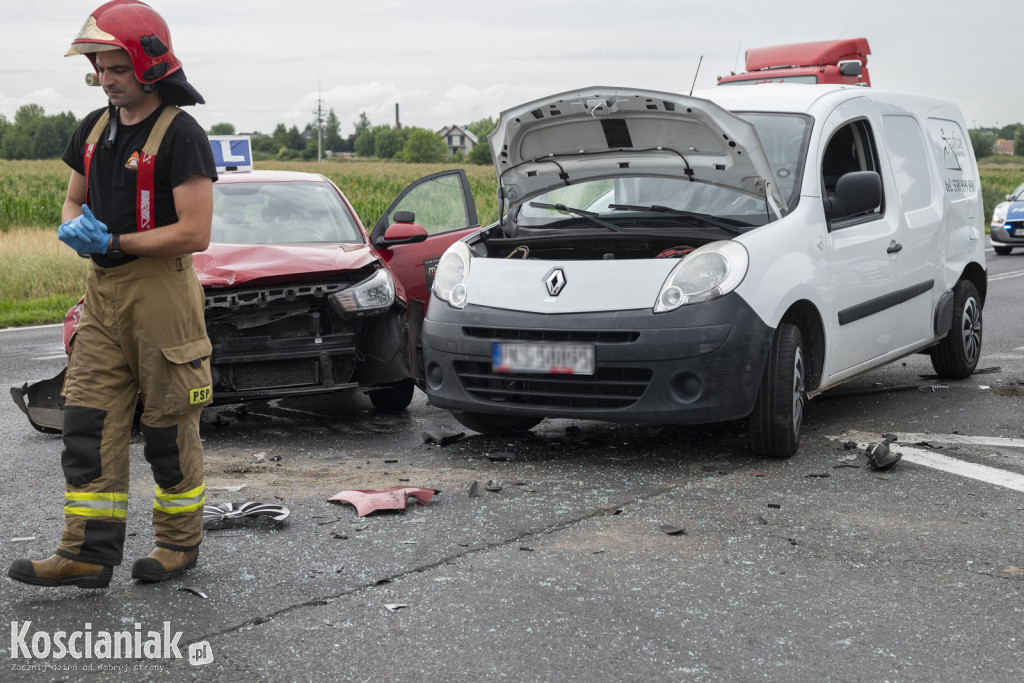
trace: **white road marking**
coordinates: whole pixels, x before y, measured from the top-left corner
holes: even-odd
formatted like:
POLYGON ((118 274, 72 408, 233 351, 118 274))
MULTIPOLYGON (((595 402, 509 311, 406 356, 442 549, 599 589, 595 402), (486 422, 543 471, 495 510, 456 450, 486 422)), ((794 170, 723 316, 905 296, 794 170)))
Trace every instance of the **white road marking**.
POLYGON ((48 356, 36 357, 31 358, 30 360, 35 361, 45 361, 59 359, 66 359, 68 354, 62 353, 61 354, 48 356))
POLYGON ((989 282, 1000 280, 1009 279, 1024 276, 1024 269, 1019 271, 1012 271, 995 275, 991 275, 987 278, 989 282))
POLYGON ((49 324, 33 326, 14 327, 0 328, 0 333, 7 332, 13 332, 27 330, 34 330, 52 328, 63 327, 63 323, 55 323, 53 324, 49 324))
MULTIPOLYGON (((1024 475, 989 466, 965 462, 927 450, 905 445, 897 441, 889 444, 890 449, 902 455, 902 459, 912 463, 1018 491, 1024 492, 1024 475)), ((897 434, 901 441, 929 441, 970 445, 993 446, 1024 448, 1024 439, 957 435, 951 434, 908 434, 897 434)), ((881 440, 878 436, 861 432, 851 432, 842 437, 830 437, 836 439, 842 438, 855 440, 861 449, 866 448, 869 442, 881 440)))

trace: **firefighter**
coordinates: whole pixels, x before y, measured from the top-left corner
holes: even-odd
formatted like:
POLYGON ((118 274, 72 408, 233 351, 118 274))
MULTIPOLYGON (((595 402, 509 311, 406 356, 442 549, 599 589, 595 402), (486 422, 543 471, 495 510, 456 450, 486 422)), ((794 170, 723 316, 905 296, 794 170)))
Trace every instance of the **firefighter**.
POLYGON ((98 7, 87 20, 67 54, 89 57, 109 105, 85 116, 62 156, 72 170, 58 230, 58 239, 92 261, 79 325, 71 350, 64 388, 65 404, 61 463, 66 481, 64 531, 55 554, 43 560, 17 559, 8 570, 10 578, 33 585, 105 588, 122 559, 129 495, 129 441, 137 399, 140 394, 144 405, 140 427, 155 484, 153 514, 156 549, 133 564, 131 577, 140 581, 160 581, 176 577, 196 564, 202 533, 204 493, 203 456, 199 427, 201 408, 211 401, 210 344, 204 325, 204 294, 192 265, 192 253, 206 249, 210 239, 213 182, 218 176, 207 136, 195 119, 177 107, 205 102, 183 74, 164 19, 148 5, 132 0, 115 0, 98 7))

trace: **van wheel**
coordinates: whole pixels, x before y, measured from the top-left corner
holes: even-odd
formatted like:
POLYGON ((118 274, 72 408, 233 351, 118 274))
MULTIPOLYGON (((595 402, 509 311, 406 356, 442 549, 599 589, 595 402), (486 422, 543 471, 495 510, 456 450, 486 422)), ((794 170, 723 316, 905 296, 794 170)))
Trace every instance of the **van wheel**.
POLYGON ((954 379, 964 379, 973 373, 979 360, 983 333, 982 309, 978 293, 974 285, 965 279, 957 283, 954 293, 953 326, 944 339, 930 351, 931 361, 936 372, 941 378, 954 379))
POLYGON ((749 442, 754 453, 761 456, 778 457, 791 457, 798 449, 806 399, 805 381, 806 371, 802 334, 799 328, 793 324, 783 323, 777 329, 754 408, 749 419, 749 442))
POLYGON ((543 417, 492 414, 460 411, 452 411, 452 415, 463 425, 472 430, 487 435, 496 435, 527 431, 541 422, 543 417))
POLYGON ((398 412, 408 407, 412 400, 415 388, 414 379, 405 379, 383 388, 373 390, 368 392, 369 399, 376 410, 382 412, 398 412))
POLYGON ((996 254, 1006 256, 1004 255, 1009 255, 1012 251, 1012 247, 1002 246, 998 246, 994 245, 993 248, 996 254))

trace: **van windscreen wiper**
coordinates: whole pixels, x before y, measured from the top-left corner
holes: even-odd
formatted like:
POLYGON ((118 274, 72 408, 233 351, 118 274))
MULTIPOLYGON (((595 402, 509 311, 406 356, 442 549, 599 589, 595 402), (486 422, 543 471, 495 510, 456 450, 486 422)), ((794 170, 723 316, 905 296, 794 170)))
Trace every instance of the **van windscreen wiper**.
POLYGON ((596 225, 610 229, 617 232, 621 231, 621 228, 598 218, 596 213, 577 208, 569 207, 561 203, 553 204, 538 202, 531 202, 528 204, 532 207, 546 209, 552 209, 572 214, 582 218, 596 225))
POLYGON ((742 230, 735 226, 720 220, 708 214, 688 211, 660 205, 650 205, 646 206, 621 204, 610 204, 608 208, 622 210, 649 211, 667 213, 691 218, 702 221, 708 224, 736 234, 741 234, 742 230))

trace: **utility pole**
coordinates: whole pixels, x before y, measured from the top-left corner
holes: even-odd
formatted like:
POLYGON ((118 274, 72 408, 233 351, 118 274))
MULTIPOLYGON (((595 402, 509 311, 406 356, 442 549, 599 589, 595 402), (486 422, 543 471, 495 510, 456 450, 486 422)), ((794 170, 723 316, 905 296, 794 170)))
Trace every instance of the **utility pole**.
POLYGON ((322 143, 324 123, 322 109, 323 102, 320 96, 322 91, 321 89, 321 85, 318 81, 318 97, 316 101, 317 108, 312 112, 315 116, 318 153, 318 163, 322 163, 322 143))

